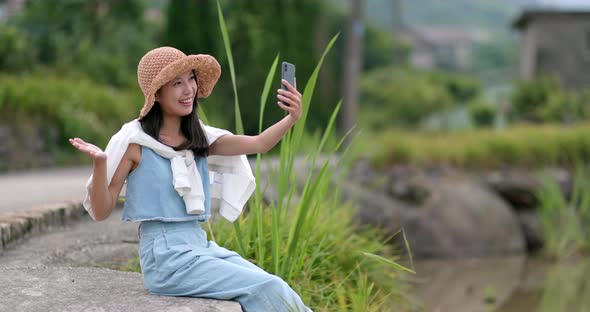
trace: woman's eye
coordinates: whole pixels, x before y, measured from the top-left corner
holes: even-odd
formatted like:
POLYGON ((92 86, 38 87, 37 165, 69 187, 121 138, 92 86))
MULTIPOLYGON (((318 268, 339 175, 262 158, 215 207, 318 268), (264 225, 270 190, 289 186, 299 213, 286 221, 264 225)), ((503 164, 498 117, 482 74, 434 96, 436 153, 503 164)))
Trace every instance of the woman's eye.
POLYGON ((190 79, 195 79, 195 76, 191 76, 190 79))
POLYGON ((175 86, 180 84, 182 82, 178 81, 174 83, 175 86))

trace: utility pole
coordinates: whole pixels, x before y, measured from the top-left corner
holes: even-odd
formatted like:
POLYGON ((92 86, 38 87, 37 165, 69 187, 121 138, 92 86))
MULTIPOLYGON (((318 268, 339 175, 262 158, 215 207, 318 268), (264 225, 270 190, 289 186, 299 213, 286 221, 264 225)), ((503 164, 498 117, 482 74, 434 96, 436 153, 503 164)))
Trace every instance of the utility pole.
MULTIPOLYGON (((360 75, 362 67, 362 39, 364 35, 364 27, 362 19, 363 13, 363 0, 351 0, 350 12, 347 29, 346 40, 343 63, 343 85, 342 89, 343 97, 343 103, 342 126, 343 133, 347 132, 356 124, 358 112, 360 75)), ((345 139, 345 144, 350 144, 350 140, 354 131, 345 139)))

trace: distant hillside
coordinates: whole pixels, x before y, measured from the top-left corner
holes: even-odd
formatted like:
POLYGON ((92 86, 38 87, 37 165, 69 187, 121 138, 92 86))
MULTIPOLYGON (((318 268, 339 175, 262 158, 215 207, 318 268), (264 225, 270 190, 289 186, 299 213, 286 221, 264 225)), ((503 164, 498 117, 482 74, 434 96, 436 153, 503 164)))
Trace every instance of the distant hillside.
MULTIPOLYGON (((405 24, 417 27, 429 26, 466 27, 485 30, 494 34, 506 34, 510 32, 510 24, 512 20, 518 13, 523 0, 402 0, 403 17, 405 24)), ((393 0, 365 0, 365 14, 368 21, 379 28, 386 30, 391 29, 393 24, 393 0)), ((333 0, 333 5, 341 7, 347 5, 349 1, 333 0)))

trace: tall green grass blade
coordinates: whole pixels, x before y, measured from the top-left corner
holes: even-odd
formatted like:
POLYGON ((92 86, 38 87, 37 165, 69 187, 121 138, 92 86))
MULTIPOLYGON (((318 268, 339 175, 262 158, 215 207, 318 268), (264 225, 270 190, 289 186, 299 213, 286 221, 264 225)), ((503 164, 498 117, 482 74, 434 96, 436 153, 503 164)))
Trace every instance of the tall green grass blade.
POLYGON ((334 152, 338 151, 342 145, 345 141, 348 136, 353 132, 356 127, 356 125, 355 125, 349 129, 337 144, 335 148, 334 147, 334 152))
POLYGON ((342 102, 342 100, 340 100, 333 111, 328 124, 321 140, 318 149, 318 153, 321 153, 325 144, 329 137, 334 127, 335 122, 336 118, 341 106, 342 102))
POLYGON ((261 97, 260 105, 259 128, 259 132, 262 132, 263 118, 265 107, 268 97, 269 92, 274 80, 274 76, 277 68, 280 55, 280 52, 275 58, 267 75, 261 97))
MULTIPOLYGON (((265 250, 264 245, 264 238, 263 240, 264 232, 263 219, 264 215, 262 205, 262 195, 259 188, 257 188, 255 193, 254 208, 255 213, 253 215, 256 221, 257 235, 258 236, 257 243, 258 252, 257 255, 257 263, 260 267, 264 267, 265 250)), ((263 119, 265 107, 272 82, 273 81, 280 54, 278 54, 272 64, 266 78, 261 98, 260 104, 259 127, 259 133, 262 132, 263 119)), ((261 155, 257 153, 256 166, 256 176, 259 181, 261 178, 260 170, 261 162, 261 155)))
POLYGON ((296 212, 296 214, 290 230, 291 230, 287 241, 287 252, 282 272, 288 272, 290 268, 291 260, 295 255, 297 244, 301 236, 301 229, 306 219, 307 213, 314 198, 315 192, 319 184, 329 167, 329 163, 326 163, 321 170, 316 179, 312 184, 308 192, 304 193, 302 196, 302 200, 296 212))
MULTIPOLYGON (((265 255, 264 242, 264 223, 263 198, 260 185, 255 190, 251 208, 253 215, 252 217, 256 219, 257 239, 256 239, 258 251, 256 255, 256 262, 258 266, 264 268, 264 259, 265 255)), ((261 155, 257 153, 256 161, 255 176, 257 181, 261 181, 261 155)))
POLYGON ((282 138, 281 143, 279 166, 278 192, 277 205, 277 209, 279 209, 279 213, 281 213, 284 202, 283 200, 287 192, 288 184, 290 177, 291 172, 288 168, 288 163, 290 156, 290 149, 291 145, 288 139, 292 128, 287 133, 285 137, 282 138))
POLYGON ((308 112, 315 87, 321 66, 326 56, 331 49, 338 38, 339 34, 336 34, 330 41, 327 46, 319 61, 311 75, 304 89, 302 100, 302 113, 299 121, 294 127, 293 132, 293 136, 291 140, 293 146, 295 151, 298 151, 299 149, 304 130, 308 112))
MULTIPOLYGON (((281 172, 283 173, 279 182, 279 201, 283 200, 284 196, 287 192, 288 183, 290 180, 290 173, 293 172, 294 159, 297 152, 299 151, 301 139, 305 125, 310 104, 319 71, 325 57, 334 44, 338 36, 338 34, 331 39, 324 52, 305 87, 302 96, 302 113, 298 121, 293 128, 289 130, 282 142, 281 147, 281 172), (285 152, 283 154, 283 148, 285 148, 285 152)), ((279 208, 282 212, 283 203, 279 204, 279 208)))
POLYGON ((276 207, 272 207, 271 214, 272 222, 271 227, 272 243, 271 241, 272 262, 272 266, 274 274, 279 274, 280 263, 279 248, 281 247, 280 240, 280 234, 278 226, 279 224, 279 211, 276 207))
POLYGON ((404 242, 409 258, 410 262, 410 266, 414 267, 413 262, 413 258, 412 253, 410 247, 410 245, 407 239, 405 232, 402 227, 402 235, 404 242))
POLYGON ((404 271, 410 273, 415 274, 415 271, 414 271, 399 264, 395 262, 381 256, 371 253, 366 252, 362 252, 362 255, 363 254, 369 258, 377 261, 387 265, 398 270, 404 271))
MULTIPOLYGON (((236 134, 244 134, 239 105, 239 101, 238 97, 234 65, 233 60, 233 56, 231 51, 229 35, 228 34, 226 25, 221 8, 219 1, 217 1, 217 5, 219 21, 221 31, 225 49, 228 59, 230 70, 230 74, 234 93, 235 105, 235 114, 236 130, 236 134)), ((238 219, 237 222, 234 222, 234 229, 236 233, 236 238, 241 252, 245 255, 244 237, 240 228, 239 221, 238 219)))
POLYGON ((238 219, 233 222, 233 226, 236 234, 236 240, 240 253, 240 254, 245 255, 246 253, 246 249, 240 224, 240 220, 238 219))
MULTIPOLYGON (((286 206, 284 207, 291 207, 293 196, 297 190, 297 188, 295 187, 297 183, 297 177, 298 177, 297 173, 295 173, 291 175, 291 184, 292 186, 289 191, 287 195, 286 206)), ((282 218, 285 216, 283 214, 279 214, 279 217, 282 218)), ((287 212, 287 209, 283 209, 285 210, 279 211, 282 212, 287 212)))
POLYGON ((236 134, 244 135, 244 131, 241 116, 239 104, 237 89, 235 73, 233 58, 230 45, 230 40, 225 22, 219 1, 217 1, 217 5, 220 27, 221 31, 225 49, 228 59, 228 61, 234 94, 235 104, 235 110, 236 134))

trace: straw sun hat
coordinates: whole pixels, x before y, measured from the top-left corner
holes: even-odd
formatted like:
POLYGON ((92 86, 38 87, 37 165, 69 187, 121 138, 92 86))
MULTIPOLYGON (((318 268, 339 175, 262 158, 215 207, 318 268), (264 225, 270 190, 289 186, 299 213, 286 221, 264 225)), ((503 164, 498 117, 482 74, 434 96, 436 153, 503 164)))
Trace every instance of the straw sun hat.
POLYGON ((181 51, 171 47, 160 47, 150 51, 143 56, 138 65, 137 75, 139 84, 145 98, 144 105, 140 112, 139 119, 143 118, 149 111, 154 104, 155 98, 155 94, 159 88, 179 75, 190 70, 195 70, 197 81, 198 92, 197 97, 202 98, 208 97, 219 78, 221 73, 220 65, 214 57, 205 54, 189 55, 188 56, 181 51))

